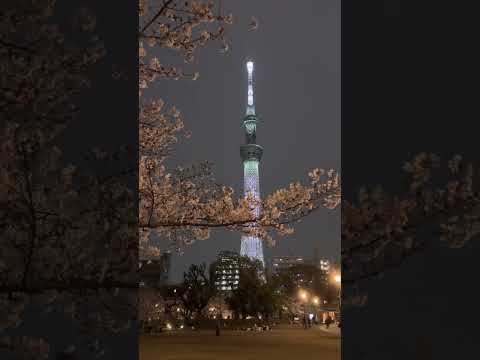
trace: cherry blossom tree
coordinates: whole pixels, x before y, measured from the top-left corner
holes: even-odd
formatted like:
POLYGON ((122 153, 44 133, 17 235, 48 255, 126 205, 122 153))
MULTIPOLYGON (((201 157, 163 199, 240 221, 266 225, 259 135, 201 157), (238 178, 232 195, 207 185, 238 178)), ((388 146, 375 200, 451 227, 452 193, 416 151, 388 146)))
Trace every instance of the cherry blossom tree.
POLYGON ((400 266, 408 258, 426 249, 437 239, 451 248, 463 247, 468 242, 478 238, 480 229, 480 198, 478 172, 473 164, 465 162, 459 154, 447 161, 442 161, 436 154, 420 153, 404 165, 406 189, 403 195, 393 196, 379 187, 371 189, 364 188, 360 190, 358 199, 356 203, 342 201, 342 283, 348 286, 351 291, 344 295, 343 304, 362 305, 367 298, 361 287, 362 281, 379 277, 391 268, 400 266), (426 236, 425 231, 433 236, 426 236))
POLYGON ((157 289, 149 288, 142 288, 138 297, 138 318, 140 322, 146 322, 152 319, 160 319, 164 313, 165 305, 163 297, 161 295, 161 291, 157 289))
MULTIPOLYGON (((25 313, 31 305, 39 306, 46 314, 61 308, 67 320, 74 321, 82 334, 91 340, 104 330, 118 331, 128 326, 133 311, 124 310, 136 306, 135 299, 122 293, 118 288, 136 288, 137 284, 130 279, 135 272, 137 237, 133 194, 128 189, 125 178, 107 171, 105 177, 101 177, 94 171, 87 175, 63 160, 59 139, 79 111, 73 98, 89 85, 87 72, 104 57, 105 49, 95 33, 95 17, 84 8, 75 13, 71 21, 60 26, 52 20, 55 13, 55 1, 38 1, 22 0, 15 3, 16 7, 0 12, 0 54, 1 62, 0 80, 1 88, 0 154, 2 165, 0 171, 0 226, 2 245, 0 260, 0 330, 3 334, 22 325, 25 320, 25 313), (67 37, 63 27, 69 27, 77 36, 67 37), (126 205, 121 208, 114 206, 120 202, 126 205), (125 321, 120 324, 116 320, 121 318, 125 321)), ((0 349, 20 352, 33 358, 48 357, 49 346, 44 339, 13 336, 1 337, 0 349)), ((92 162, 106 163, 102 151, 92 151, 92 162)), ((91 342, 92 351, 100 351, 97 343, 91 342)))
MULTIPOLYGON (((208 238, 212 229, 222 228, 256 234, 270 244, 274 243, 273 234, 286 235, 293 231, 292 224, 321 207, 336 208, 340 200, 340 176, 333 170, 316 169, 310 172, 308 184, 294 183, 269 195, 258 205, 252 196, 236 196, 230 187, 215 183, 211 163, 201 163, 187 168, 167 169, 165 160, 170 154, 178 136, 189 135, 184 128, 184 121, 179 110, 174 105, 166 106, 163 100, 148 98, 148 89, 154 87, 157 81, 176 80, 195 80, 201 75, 197 72, 187 71, 182 67, 190 65, 197 49, 211 43, 217 43, 221 53, 228 51, 227 27, 233 22, 233 15, 223 15, 220 1, 142 1, 140 5, 141 17, 139 33, 140 142, 141 146, 140 173, 140 199, 139 212, 141 241, 140 246, 141 256, 157 255, 160 249, 152 245, 152 237, 161 236, 169 238, 174 246, 181 247, 189 244, 195 240, 208 238), (162 50, 176 51, 183 66, 163 64, 158 57, 162 50), (259 205, 263 210, 258 218, 252 209, 259 205)), ((255 31, 259 23, 253 16, 247 30, 255 31)))

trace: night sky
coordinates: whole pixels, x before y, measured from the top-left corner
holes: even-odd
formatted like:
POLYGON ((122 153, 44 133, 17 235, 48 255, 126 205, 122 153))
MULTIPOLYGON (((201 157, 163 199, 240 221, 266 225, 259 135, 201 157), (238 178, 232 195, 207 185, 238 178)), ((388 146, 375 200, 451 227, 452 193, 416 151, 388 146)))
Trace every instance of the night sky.
MULTIPOLYGON (((224 12, 234 14, 234 24, 229 27, 230 51, 223 55, 212 45, 199 51, 191 69, 201 72, 198 81, 176 81, 162 82, 153 92, 170 104, 175 104, 184 114, 187 129, 193 133, 190 139, 180 141, 170 162, 171 166, 189 164, 199 161, 208 160, 214 163, 217 180, 233 187, 236 192, 242 193, 243 171, 238 149, 245 139, 242 125, 246 103, 246 59, 250 58, 255 62, 254 85, 256 108, 260 121, 257 130, 257 142, 265 148, 260 167, 260 185, 262 196, 295 180, 307 180, 308 171, 315 167, 340 169, 340 4, 337 0, 317 1, 303 1, 301 6, 296 7, 289 1, 261 2, 249 0, 245 1, 223 1, 224 12), (252 15, 259 20, 259 29, 253 33, 247 30, 252 15)), ((290 255, 312 256, 316 247, 319 255, 338 261, 340 245, 340 211, 321 210, 301 223, 293 235, 279 240, 275 248, 264 250, 267 263, 272 255, 290 255)), ((171 280, 178 281, 187 265, 192 263, 211 262, 221 250, 240 250, 240 233, 218 231, 208 240, 200 241, 185 249, 183 256, 174 255, 171 280)), ((165 64, 178 58, 163 52, 160 57, 165 64)))

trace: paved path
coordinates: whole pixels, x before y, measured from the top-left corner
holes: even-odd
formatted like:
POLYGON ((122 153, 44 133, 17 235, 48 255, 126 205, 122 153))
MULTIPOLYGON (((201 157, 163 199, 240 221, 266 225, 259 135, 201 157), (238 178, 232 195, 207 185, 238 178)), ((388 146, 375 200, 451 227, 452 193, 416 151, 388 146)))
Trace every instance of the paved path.
POLYGON ((330 325, 330 327, 328 329, 324 326, 326 325, 318 325, 320 326, 316 326, 315 328, 327 333, 332 334, 337 336, 341 336, 341 332, 340 327, 339 329, 337 325, 330 325))
POLYGON ((276 329, 268 332, 249 332, 223 331, 220 337, 216 337, 214 331, 183 331, 166 333, 156 336, 141 336, 140 341, 140 360, 269 360, 308 360, 312 359, 333 360, 340 360, 340 338, 336 335, 314 329, 305 330, 299 327, 289 327, 276 329))

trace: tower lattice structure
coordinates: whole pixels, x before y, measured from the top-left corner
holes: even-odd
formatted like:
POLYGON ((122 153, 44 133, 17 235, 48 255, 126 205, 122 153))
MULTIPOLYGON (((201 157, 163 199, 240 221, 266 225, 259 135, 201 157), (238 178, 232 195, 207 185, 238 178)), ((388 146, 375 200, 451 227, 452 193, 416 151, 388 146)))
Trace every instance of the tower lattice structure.
MULTIPOLYGON (((259 172, 259 165, 263 152, 263 148, 256 143, 256 134, 257 116, 255 110, 253 91, 253 61, 247 61, 248 83, 247 100, 246 115, 244 119, 245 140, 245 144, 240 146, 240 153, 244 169, 244 195, 252 194, 250 196, 259 201, 260 197, 259 172)), ((261 239, 256 236, 243 234, 241 238, 241 244, 240 255, 247 256, 252 259, 260 261, 264 267, 263 245, 261 239)), ((256 204, 253 210, 257 218, 260 213, 260 206, 256 204)), ((256 226, 254 223, 250 226, 256 226)))

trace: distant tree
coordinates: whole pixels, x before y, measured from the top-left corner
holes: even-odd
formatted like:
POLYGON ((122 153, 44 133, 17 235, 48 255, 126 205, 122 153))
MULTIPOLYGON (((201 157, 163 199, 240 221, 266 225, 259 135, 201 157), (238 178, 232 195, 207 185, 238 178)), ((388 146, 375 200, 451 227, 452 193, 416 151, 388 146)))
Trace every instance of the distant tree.
POLYGON ((259 275, 261 271, 261 267, 260 263, 253 262, 247 257, 239 257, 239 282, 237 288, 232 291, 228 297, 226 297, 225 302, 234 313, 235 317, 241 316, 244 318, 249 315, 256 316, 258 312, 257 298, 258 290, 261 285, 261 281, 259 275))
POLYGON ((139 288, 138 305, 138 319, 140 322, 144 322, 154 318, 159 318, 163 315, 165 307, 164 298, 161 293, 160 289, 148 288, 139 288))
POLYGON ((272 281, 278 284, 278 289, 283 295, 292 296, 292 297, 297 296, 298 290, 299 288, 303 288, 327 301, 329 297, 331 284, 328 274, 315 265, 305 264, 299 264, 281 270, 275 273, 272 277, 272 281))
POLYGON ((187 272, 184 273, 183 282, 177 290, 178 296, 183 306, 186 318, 190 318, 194 314, 198 317, 203 317, 203 312, 210 300, 216 294, 215 279, 208 276, 205 264, 198 265, 192 264, 189 268, 187 272))
POLYGON ((262 283, 258 290, 258 300, 259 306, 258 311, 266 321, 270 320, 273 315, 277 313, 281 310, 284 303, 283 297, 277 292, 277 288, 268 282, 262 283))
POLYGON ((265 280, 263 276, 263 271, 262 264, 257 261, 253 261, 247 257, 240 257, 240 277, 238 286, 225 300, 227 304, 234 313, 236 318, 240 315, 244 318, 248 316, 257 316, 260 314, 267 319, 279 310, 282 302, 281 295, 277 292, 276 284, 265 280))

